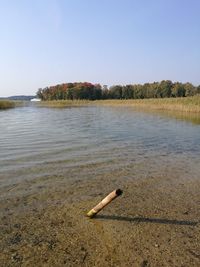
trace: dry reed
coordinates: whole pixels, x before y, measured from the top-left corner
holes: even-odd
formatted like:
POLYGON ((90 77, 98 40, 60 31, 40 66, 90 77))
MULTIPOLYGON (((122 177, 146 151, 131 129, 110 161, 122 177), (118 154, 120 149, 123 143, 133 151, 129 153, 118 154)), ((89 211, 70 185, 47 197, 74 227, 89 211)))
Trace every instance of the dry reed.
POLYGON ((153 110, 161 110, 172 111, 187 112, 200 113, 200 95, 195 95, 197 96, 178 98, 168 98, 146 99, 142 99, 112 100, 98 100, 94 101, 84 100, 66 100, 42 101, 38 103, 37 102, 37 106, 46 107, 64 107, 81 106, 94 105, 115 106, 119 106, 132 107, 153 110))

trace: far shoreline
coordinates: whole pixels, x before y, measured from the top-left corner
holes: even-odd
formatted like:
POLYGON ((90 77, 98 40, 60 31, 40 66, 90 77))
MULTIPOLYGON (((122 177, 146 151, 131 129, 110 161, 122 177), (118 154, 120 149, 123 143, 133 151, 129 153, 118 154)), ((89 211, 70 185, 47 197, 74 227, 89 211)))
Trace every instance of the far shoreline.
POLYGON ((146 111, 164 111, 186 113, 199 115, 200 111, 200 95, 196 95, 190 97, 168 98, 163 98, 129 99, 116 99, 94 100, 81 99, 69 100, 49 100, 37 102, 30 102, 28 101, 0 100, 0 110, 3 110, 23 106, 24 106, 25 101, 26 105, 32 104, 38 107, 61 108, 73 107, 88 106, 102 106, 125 107, 129 107, 138 109, 146 111))
POLYGON ((191 97, 170 98, 138 99, 122 99, 124 100, 118 99, 96 100, 90 101, 92 100, 53 100, 37 102, 36 105, 39 107, 47 107, 60 108, 78 106, 92 106, 96 105, 109 106, 117 106, 126 107, 141 108, 145 110, 149 110, 170 111, 174 111, 188 113, 200 113, 200 95, 196 95, 191 97))

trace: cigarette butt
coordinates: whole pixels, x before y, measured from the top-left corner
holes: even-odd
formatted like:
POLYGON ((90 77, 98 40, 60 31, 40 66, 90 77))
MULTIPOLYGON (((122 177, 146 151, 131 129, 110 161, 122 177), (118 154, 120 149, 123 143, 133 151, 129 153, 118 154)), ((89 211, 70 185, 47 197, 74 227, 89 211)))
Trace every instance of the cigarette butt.
POLYGON ((117 197, 121 195, 124 192, 120 189, 116 189, 118 190, 115 190, 106 196, 103 200, 87 213, 87 216, 91 218, 93 217, 106 206, 113 200, 117 197))

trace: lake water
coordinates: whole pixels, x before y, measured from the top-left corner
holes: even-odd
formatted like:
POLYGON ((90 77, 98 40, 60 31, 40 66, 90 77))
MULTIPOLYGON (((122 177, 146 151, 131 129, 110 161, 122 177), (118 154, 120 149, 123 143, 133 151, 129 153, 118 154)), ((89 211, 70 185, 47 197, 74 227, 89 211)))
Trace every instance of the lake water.
POLYGON ((0 189, 2 193, 12 186, 22 183, 25 181, 33 181, 45 176, 68 174, 71 178, 73 171, 78 170, 78 179, 84 179, 84 177, 112 171, 121 170, 122 179, 131 179, 133 176, 139 178, 144 176, 148 177, 156 174, 162 176, 174 174, 182 179, 187 179, 198 178, 200 167, 200 125, 181 120, 160 115, 135 111, 129 108, 93 106, 85 107, 75 107, 62 109, 48 108, 39 108, 32 106, 0 111, 0 189))

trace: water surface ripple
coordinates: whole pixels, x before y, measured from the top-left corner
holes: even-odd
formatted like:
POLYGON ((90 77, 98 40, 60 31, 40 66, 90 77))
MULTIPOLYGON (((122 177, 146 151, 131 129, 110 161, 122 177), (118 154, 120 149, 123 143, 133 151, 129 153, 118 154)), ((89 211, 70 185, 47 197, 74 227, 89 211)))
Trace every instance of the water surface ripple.
POLYGON ((90 172, 90 166, 95 167, 96 172, 106 170, 112 170, 116 168, 126 168, 143 164, 143 169, 147 174, 154 170, 158 170, 164 172, 171 165, 176 166, 183 176, 189 172, 190 177, 197 175, 200 167, 200 126, 183 121, 157 115, 134 111, 128 108, 96 107, 76 107, 63 109, 43 108, 29 107, 25 107, 2 111, 0 113, 0 177, 1 187, 28 179, 33 179, 41 175, 48 175, 61 172, 67 169, 88 166, 88 172, 90 172))

